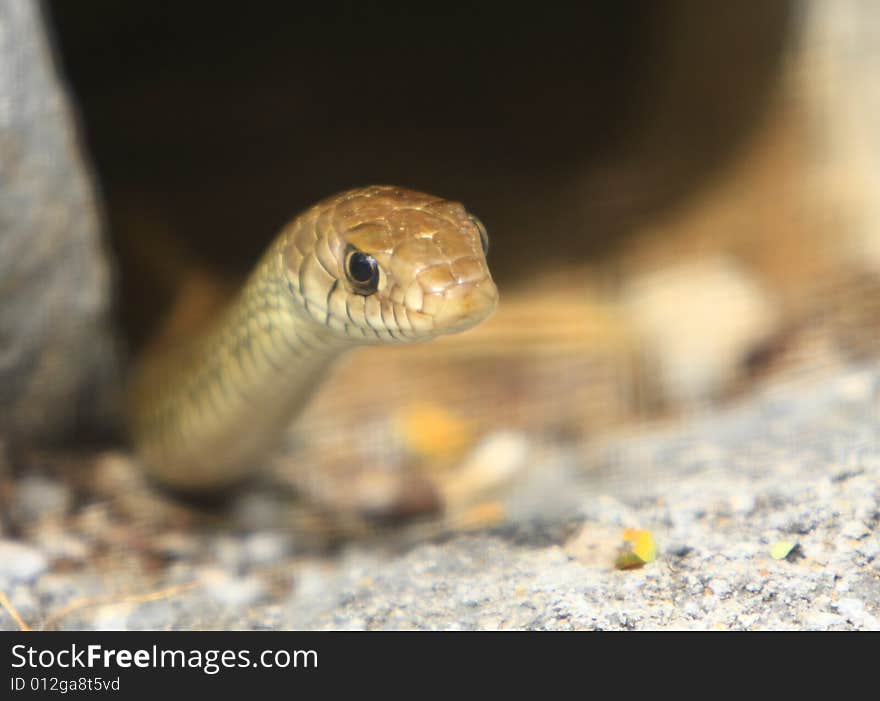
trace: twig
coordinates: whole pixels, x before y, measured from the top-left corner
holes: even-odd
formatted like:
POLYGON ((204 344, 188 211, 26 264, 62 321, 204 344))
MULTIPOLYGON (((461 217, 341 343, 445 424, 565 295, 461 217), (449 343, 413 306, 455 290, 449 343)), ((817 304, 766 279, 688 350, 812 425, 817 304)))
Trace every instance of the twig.
POLYGON ((45 619, 43 626, 43 630, 50 630, 64 618, 74 612, 86 608, 102 605, 120 605, 130 603, 145 603, 165 599, 190 590, 196 588, 202 584, 198 581, 193 581, 187 583, 176 585, 159 590, 140 594, 136 594, 114 598, 115 595, 107 595, 99 597, 77 599, 71 602, 45 619))
POLYGON ((0 590, 0 605, 15 621, 21 631, 30 631, 31 629, 29 625, 24 621, 18 612, 4 593, 0 590))

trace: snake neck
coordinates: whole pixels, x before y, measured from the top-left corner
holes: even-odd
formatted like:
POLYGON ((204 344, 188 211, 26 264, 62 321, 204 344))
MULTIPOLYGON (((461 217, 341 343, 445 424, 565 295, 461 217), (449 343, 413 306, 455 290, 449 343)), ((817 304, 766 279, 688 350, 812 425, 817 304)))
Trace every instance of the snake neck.
POLYGON ((138 450, 151 474, 167 485, 180 490, 222 488, 239 481, 254 471, 268 444, 280 442, 292 418, 309 399, 339 356, 351 346, 292 305, 281 258, 274 247, 257 267, 246 285, 209 331, 180 348, 143 362, 132 384, 129 415, 138 450))

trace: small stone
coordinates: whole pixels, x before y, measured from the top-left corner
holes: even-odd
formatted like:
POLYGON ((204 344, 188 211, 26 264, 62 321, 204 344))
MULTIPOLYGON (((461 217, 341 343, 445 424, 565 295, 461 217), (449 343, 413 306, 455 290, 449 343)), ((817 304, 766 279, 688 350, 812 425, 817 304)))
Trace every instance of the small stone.
POLYGON ((246 607, 254 604, 265 595, 265 586, 255 577, 235 577, 219 569, 205 569, 201 576, 206 593, 217 601, 225 605, 236 607, 246 607))
POLYGON ((99 607, 93 615, 91 621, 91 629, 99 631, 112 631, 125 630, 128 628, 129 620, 133 611, 133 607, 129 604, 115 604, 99 607))
POLYGON ((804 620, 805 628, 809 630, 826 630, 834 626, 844 625, 846 622, 842 616, 829 612, 819 611, 817 612, 811 612, 806 615, 804 620))
POLYGON ((481 496, 493 492, 509 482, 527 466, 530 449, 529 440, 522 434, 511 431, 499 431, 485 437, 470 453, 459 467, 441 480, 440 487, 444 501, 449 509, 472 503, 481 496))
POLYGON ((691 554, 694 550, 693 546, 683 543, 673 543, 667 550, 668 555, 678 558, 684 558, 691 554))
POLYGON ((40 530, 34 538, 42 553, 53 562, 63 562, 82 563, 86 561, 91 553, 89 545, 80 538, 75 535, 63 532, 60 526, 40 530))
POLYGON ((748 271, 732 259, 718 257, 683 263, 644 273, 631 280, 622 293, 622 312, 645 348, 646 362, 653 370, 661 397, 677 405, 695 404, 716 396, 731 385, 749 354, 768 340, 778 328, 779 304, 748 271), (719 316, 719 310, 723 310, 723 324, 719 316))
POLYGON ((567 554, 587 566, 603 570, 610 569, 615 561, 620 543, 621 532, 619 527, 593 523, 587 523, 565 544, 564 549, 567 554))
POLYGON ((699 606, 693 601, 688 601, 683 608, 684 613, 689 617, 695 619, 702 617, 703 613, 699 606))
POLYGON ((290 543, 288 538, 281 534, 273 532, 256 532, 247 537, 244 544, 247 560, 256 565, 264 565, 278 562, 288 555, 290 548, 290 543))
POLYGON ((846 537, 856 540, 863 538, 870 534, 870 531, 862 521, 856 520, 850 520, 842 525, 840 533, 846 537))
POLYGON ((730 594, 731 590, 731 586, 728 581, 717 577, 709 582, 708 586, 714 595, 720 598, 723 598, 730 594))
POLYGON ((156 537, 153 542, 153 546, 156 551, 169 560, 180 560, 195 557, 198 552, 199 544, 196 539, 184 532, 176 531, 169 531, 156 537))
POLYGON ((0 579, 5 579, 13 581, 32 581, 48 570, 48 559, 38 550, 20 542, 8 540, 0 540, 0 579))
POLYGON ((880 629, 880 620, 879 620, 866 611, 864 602, 858 599, 852 598, 841 598, 836 602, 831 604, 833 608, 837 609, 839 614, 852 624, 860 628, 869 629, 880 629))
POLYGON ((877 567, 880 566, 880 539, 876 538, 864 538, 854 547, 855 551, 861 554, 870 561, 877 567))
POLYGON ((852 402, 864 402, 870 399, 873 388, 873 374, 867 371, 859 371, 857 372, 852 372, 844 376, 837 381, 837 388, 838 394, 842 399, 852 402))
POLYGON ((757 614, 739 614, 737 617, 737 622, 741 625, 743 629, 748 630, 758 621, 759 617, 757 614))
POLYGON ((746 515, 753 511, 755 507, 756 501, 755 494, 748 492, 740 492, 731 496, 728 500, 732 512, 739 515, 746 515))
POLYGON ((329 565, 310 562, 303 562, 298 564, 294 572, 293 587, 296 596, 305 600, 314 600, 326 595, 336 585, 335 581, 336 573, 329 565))
POLYGON ((228 570, 235 570, 243 567, 246 560, 246 555, 243 543, 240 539, 227 534, 220 534, 210 543, 210 549, 217 563, 228 570))
POLYGON ((16 516, 25 522, 63 516, 69 508, 72 498, 70 491, 65 485, 50 479, 40 476, 27 476, 20 481, 15 492, 15 506, 16 516))
POLYGON ((277 495, 254 491, 247 491, 236 497, 232 507, 230 519, 238 527, 245 531, 253 531, 275 527, 284 522, 284 505, 277 495))

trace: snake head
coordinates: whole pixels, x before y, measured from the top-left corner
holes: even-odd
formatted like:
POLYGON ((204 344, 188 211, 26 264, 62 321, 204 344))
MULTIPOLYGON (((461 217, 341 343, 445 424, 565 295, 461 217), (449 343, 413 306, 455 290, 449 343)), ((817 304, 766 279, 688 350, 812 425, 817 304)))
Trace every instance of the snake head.
POLYGON ((297 309, 338 337, 362 343, 411 342, 466 330, 489 316, 497 305, 498 292, 486 262, 488 239, 484 226, 459 203, 397 187, 375 186, 351 190, 322 201, 302 216, 288 233, 282 255, 297 309))

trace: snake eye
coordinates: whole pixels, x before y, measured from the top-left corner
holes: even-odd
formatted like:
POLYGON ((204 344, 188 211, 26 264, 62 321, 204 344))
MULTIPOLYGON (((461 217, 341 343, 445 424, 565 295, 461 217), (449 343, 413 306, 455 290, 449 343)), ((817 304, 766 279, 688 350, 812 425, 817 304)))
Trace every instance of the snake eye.
POLYGON ((371 295, 377 290, 379 281, 379 267, 375 258, 355 249, 351 249, 346 258, 346 272, 356 293, 365 296, 371 295))
POLYGON ((468 215, 478 230, 484 255, 487 255, 489 250, 489 237, 486 228, 478 218, 472 215, 468 215))

